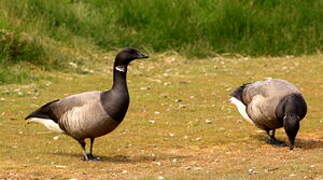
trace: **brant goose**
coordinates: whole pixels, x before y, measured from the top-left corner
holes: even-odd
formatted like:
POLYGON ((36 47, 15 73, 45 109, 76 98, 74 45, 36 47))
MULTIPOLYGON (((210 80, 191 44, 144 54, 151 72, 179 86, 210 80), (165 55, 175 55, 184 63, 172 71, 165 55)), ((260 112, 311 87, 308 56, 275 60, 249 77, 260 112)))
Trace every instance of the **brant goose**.
POLYGON ((93 145, 95 138, 108 134, 112 131, 121 123, 125 116, 129 105, 129 97, 126 79, 128 64, 135 59, 148 58, 146 55, 133 48, 126 48, 117 54, 114 62, 113 71, 113 85, 111 90, 86 92, 70 96, 52 101, 44 105, 26 117, 27 123, 38 123, 42 124, 50 130, 65 134, 73 138, 78 141, 82 148, 84 160, 99 160, 92 155, 93 145), (85 139, 90 138, 90 150, 88 154, 86 153, 85 146, 86 146, 85 139))
POLYGON ((277 79, 270 79, 263 81, 256 81, 258 82, 244 84, 235 90, 231 95, 230 102, 234 104, 244 119, 261 129, 265 130, 269 137, 267 141, 268 143, 276 145, 284 145, 284 143, 275 138, 275 129, 283 127, 290 141, 289 149, 292 150, 294 147, 295 138, 298 132, 300 126, 300 122, 305 116, 307 112, 307 105, 300 91, 292 84, 286 81, 277 79))

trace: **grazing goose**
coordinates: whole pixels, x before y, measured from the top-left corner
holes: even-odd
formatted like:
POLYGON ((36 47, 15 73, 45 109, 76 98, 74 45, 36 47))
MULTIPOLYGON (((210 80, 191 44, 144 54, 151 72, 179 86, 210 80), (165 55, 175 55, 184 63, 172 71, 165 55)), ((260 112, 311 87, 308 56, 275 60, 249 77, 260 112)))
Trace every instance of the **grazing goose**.
POLYGON ((111 90, 86 92, 70 96, 52 101, 44 105, 26 117, 27 123, 38 123, 42 124, 50 130, 68 135, 78 141, 81 146, 84 157, 83 160, 99 160, 92 155, 93 145, 95 138, 105 135, 113 130, 121 123, 125 116, 129 105, 129 97, 126 79, 128 64, 135 59, 148 58, 146 55, 133 48, 126 48, 117 54, 114 62, 113 71, 113 85, 111 90), (87 155, 85 148, 86 144, 85 141, 86 137, 90 139, 90 153, 87 155))
POLYGON ((244 119, 252 123, 259 128, 265 130, 269 137, 267 141, 268 143, 278 145, 284 145, 284 143, 275 138, 275 130, 278 128, 284 127, 286 133, 290 142, 289 147, 291 151, 294 147, 295 138, 299 130, 300 122, 305 116, 307 112, 307 105, 300 91, 292 84, 286 81, 277 79, 270 79, 263 81, 256 81, 258 82, 244 84, 235 90, 231 95, 230 102, 234 104, 244 119))

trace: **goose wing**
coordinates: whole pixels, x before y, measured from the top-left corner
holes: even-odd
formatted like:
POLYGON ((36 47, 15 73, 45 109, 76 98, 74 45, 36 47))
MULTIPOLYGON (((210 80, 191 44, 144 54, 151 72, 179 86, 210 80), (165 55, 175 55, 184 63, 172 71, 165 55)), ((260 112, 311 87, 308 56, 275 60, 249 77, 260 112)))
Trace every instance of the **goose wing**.
POLYGON ((278 79, 269 79, 271 80, 259 81, 255 82, 247 85, 246 86, 242 94, 242 98, 245 103, 249 104, 255 96, 261 96, 264 98, 272 98, 274 97, 281 98, 289 94, 296 93, 300 93, 300 91, 292 84, 286 81, 278 79))
POLYGON ((63 132, 77 139, 81 139, 93 137, 98 137, 106 134, 110 132, 116 128, 119 123, 112 118, 106 112, 102 105, 100 98, 101 98, 101 92, 87 92, 83 93, 56 100, 48 103, 26 117, 26 119, 32 118, 29 122, 36 122, 40 123, 44 125, 49 129, 58 132, 63 132))
POLYGON ((58 124, 62 116, 73 109, 73 108, 85 106, 85 105, 95 103, 99 103, 100 97, 100 92, 96 91, 92 91, 94 92, 87 92, 70 96, 61 99, 57 99, 53 101, 49 102, 30 114, 24 119, 26 120, 32 118, 37 118, 48 119, 52 120, 58 124))

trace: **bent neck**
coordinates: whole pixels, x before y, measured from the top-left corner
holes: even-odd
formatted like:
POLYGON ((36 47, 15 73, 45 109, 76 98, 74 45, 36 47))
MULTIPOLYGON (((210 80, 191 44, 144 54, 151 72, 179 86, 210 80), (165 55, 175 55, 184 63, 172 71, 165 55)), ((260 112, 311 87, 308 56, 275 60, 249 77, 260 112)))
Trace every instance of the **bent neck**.
POLYGON ((284 121, 283 123, 284 129, 289 139, 290 143, 290 149, 291 151, 294 147, 295 139, 299 130, 300 126, 299 120, 300 122, 300 120, 298 116, 294 114, 288 114, 284 117, 284 121))
POLYGON ((118 65, 120 66, 114 65, 113 70, 113 83, 112 90, 116 89, 120 91, 121 90, 123 90, 128 91, 127 84, 127 79, 126 81, 127 75, 127 66, 125 65, 118 65))
POLYGON ((283 123, 283 119, 285 115, 291 115, 291 116, 295 115, 300 117, 300 119, 303 119, 305 116, 307 112, 307 106, 305 101, 303 97, 299 94, 292 94, 283 98, 279 103, 276 110, 276 115, 281 123, 283 123))

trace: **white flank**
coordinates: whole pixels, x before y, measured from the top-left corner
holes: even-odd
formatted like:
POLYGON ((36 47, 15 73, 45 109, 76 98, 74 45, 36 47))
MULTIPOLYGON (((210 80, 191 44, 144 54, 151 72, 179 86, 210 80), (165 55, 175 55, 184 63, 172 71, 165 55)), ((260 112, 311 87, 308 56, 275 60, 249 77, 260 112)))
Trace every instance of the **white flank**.
POLYGON ((29 123, 38 123, 43 125, 50 130, 56 132, 60 133, 64 133, 64 132, 59 126, 59 125, 52 120, 48 119, 36 118, 32 118, 26 121, 29 123))
POLYGON ((253 124, 255 123, 251 120, 246 111, 246 106, 240 101, 236 98, 235 97, 231 97, 229 100, 230 102, 236 106, 239 112, 243 118, 247 121, 252 124, 253 124))

